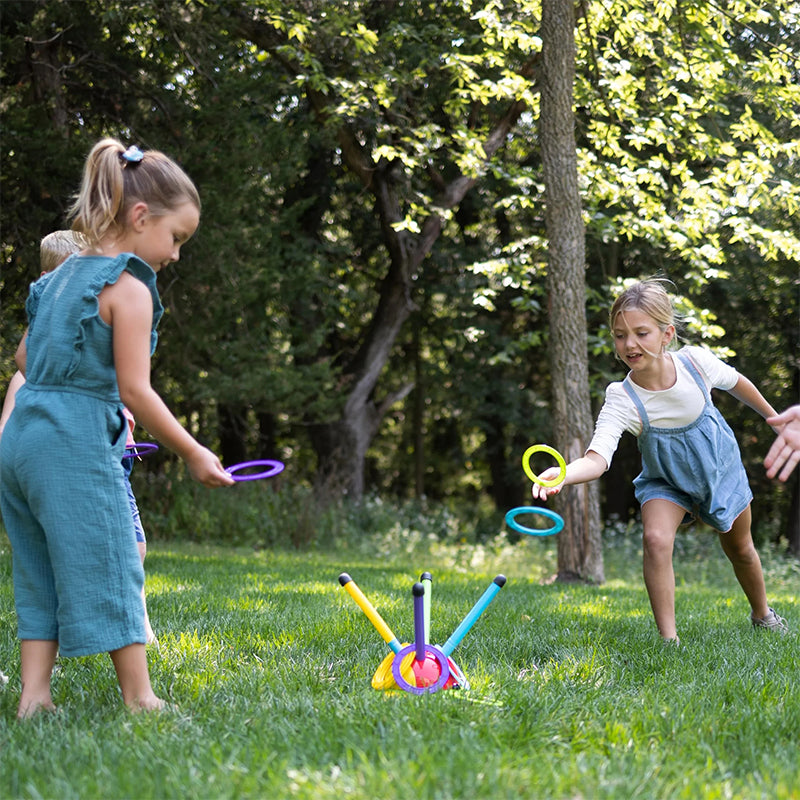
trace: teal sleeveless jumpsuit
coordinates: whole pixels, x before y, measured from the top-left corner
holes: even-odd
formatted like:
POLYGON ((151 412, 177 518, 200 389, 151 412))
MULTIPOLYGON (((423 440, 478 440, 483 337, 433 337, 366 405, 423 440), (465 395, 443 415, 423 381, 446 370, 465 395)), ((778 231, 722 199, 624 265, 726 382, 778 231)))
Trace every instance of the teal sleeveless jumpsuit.
POLYGON ((136 543, 122 463, 128 427, 119 394, 113 356, 112 328, 100 318, 97 298, 104 286, 114 284, 125 270, 148 286, 153 300, 151 354, 156 345, 156 327, 163 311, 156 287, 156 276, 148 264, 130 253, 116 257, 74 256, 32 285, 26 307, 28 318, 26 381, 17 394, 15 407, 0 440, 0 507, 12 547, 14 587, 19 639, 57 640, 62 656, 79 656, 111 651, 146 640, 142 591, 144 575, 136 543))

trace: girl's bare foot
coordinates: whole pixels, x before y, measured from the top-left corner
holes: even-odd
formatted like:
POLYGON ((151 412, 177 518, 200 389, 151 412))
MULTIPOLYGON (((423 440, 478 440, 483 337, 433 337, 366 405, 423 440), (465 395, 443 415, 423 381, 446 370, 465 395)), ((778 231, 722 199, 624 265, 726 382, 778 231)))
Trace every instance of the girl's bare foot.
POLYGON ((152 688, 148 671, 145 644, 135 643, 109 653, 116 671, 124 703, 134 713, 159 710, 165 706, 164 701, 157 697, 152 688))
POLYGON ((58 650, 58 643, 54 640, 35 640, 23 639, 20 643, 20 673, 21 691, 17 715, 18 719, 29 718, 41 710, 48 711, 55 711, 50 689, 50 683, 58 650))
POLYGON ((137 698, 131 702, 126 704, 128 710, 134 713, 146 713, 156 711, 160 711, 168 708, 167 703, 152 692, 151 695, 143 698, 137 698))
POLYGON ((150 624, 149 617, 147 616, 145 617, 146 639, 146 645, 153 645, 158 647, 158 641, 156 636, 150 624))
POLYGON ((39 700, 20 700, 17 715, 18 720, 28 719, 41 712, 54 712, 58 710, 50 698, 39 700))

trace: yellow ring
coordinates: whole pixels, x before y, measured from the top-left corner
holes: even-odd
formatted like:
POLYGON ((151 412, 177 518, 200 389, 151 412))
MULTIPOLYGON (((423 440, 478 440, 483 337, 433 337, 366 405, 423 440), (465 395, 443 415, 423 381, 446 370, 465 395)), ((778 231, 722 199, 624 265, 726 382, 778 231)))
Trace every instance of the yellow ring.
MULTIPOLYGON (((374 689, 379 690, 400 689, 395 680, 392 671, 392 665, 396 654, 390 651, 383 660, 376 671, 372 679, 371 684, 374 689)), ((413 668, 413 664, 415 657, 415 653, 410 653, 404 657, 401 667, 401 674, 404 679, 412 685, 416 686, 413 668)), ((402 647, 407 647, 409 644, 403 644, 402 647)))
POLYGON ((525 452, 522 458, 522 463, 523 469, 527 477, 536 484, 546 487, 553 487, 559 485, 564 479, 566 475, 566 464, 562 455, 552 447, 542 444, 530 446, 525 452), (541 480, 533 472, 530 466, 530 457, 537 452, 544 452, 554 457, 560 468, 559 474, 556 478, 548 480, 541 480))

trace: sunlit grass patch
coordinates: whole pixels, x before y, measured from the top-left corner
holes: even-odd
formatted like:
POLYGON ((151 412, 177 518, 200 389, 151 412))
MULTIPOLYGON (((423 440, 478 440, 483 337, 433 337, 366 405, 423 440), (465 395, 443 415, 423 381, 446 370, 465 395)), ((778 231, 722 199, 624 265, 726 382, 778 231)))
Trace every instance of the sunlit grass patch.
MULTIPOLYGON (((62 713, 20 725, 13 720, 19 681, 8 551, 0 558, 0 662, 10 684, 0 688, 0 795, 5 797, 282 798, 400 797, 441 798, 716 798, 793 800, 796 795, 796 732, 800 727, 796 688, 800 638, 752 631, 747 618, 748 606, 715 537, 689 533, 676 550, 677 607, 682 646, 665 646, 657 635, 641 577, 641 537, 634 528, 608 536, 605 548, 607 580, 602 586, 549 583, 555 564, 555 540, 486 541, 480 545, 412 537, 376 552, 369 541, 307 552, 171 543, 152 543, 146 564, 148 604, 160 647, 148 650, 154 686, 179 707, 176 712, 135 718, 124 711, 109 658, 61 659, 53 688, 62 713), (499 572, 509 581, 452 654, 472 687, 423 696, 372 690, 370 680, 389 647, 336 579, 347 570, 402 642, 413 639, 412 584, 424 569, 433 572, 431 631, 434 642, 444 642, 499 572)), ((780 554, 762 554, 770 599, 797 631, 800 621, 796 562, 780 554)))

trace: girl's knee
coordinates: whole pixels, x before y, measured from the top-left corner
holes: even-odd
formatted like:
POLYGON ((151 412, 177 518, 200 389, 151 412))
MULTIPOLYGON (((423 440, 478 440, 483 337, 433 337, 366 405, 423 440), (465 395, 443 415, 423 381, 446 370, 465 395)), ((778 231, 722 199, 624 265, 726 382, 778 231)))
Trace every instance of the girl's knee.
POLYGON ((671 555, 677 530, 685 513, 684 509, 667 500, 653 499, 645 503, 642 508, 643 536, 643 547, 645 554, 658 555, 671 555))
POLYGON ((658 526, 648 526, 644 528, 643 537, 643 548, 646 554, 654 555, 663 554, 672 554, 674 539, 674 532, 665 528, 658 526))
POLYGON ((759 557, 753 541, 749 527, 745 528, 737 528, 735 525, 732 530, 719 535, 719 540, 724 551, 730 560, 740 562, 758 561, 759 557))
POLYGON ((732 539, 727 541, 723 541, 723 550, 730 561, 740 564, 760 564, 760 559, 757 551, 752 541, 748 539, 744 541, 736 539, 732 539))

